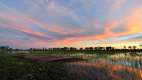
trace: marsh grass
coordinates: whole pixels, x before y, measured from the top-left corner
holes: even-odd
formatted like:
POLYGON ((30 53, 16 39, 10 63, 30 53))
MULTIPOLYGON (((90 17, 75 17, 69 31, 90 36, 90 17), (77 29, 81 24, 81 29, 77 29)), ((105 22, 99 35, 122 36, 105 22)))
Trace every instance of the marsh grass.
POLYGON ((52 63, 48 62, 38 62, 38 61, 36 62, 20 59, 15 58, 13 55, 9 54, 0 54, 0 78, 1 78, 0 80, 58 80, 56 79, 61 80, 69 80, 71 79, 67 73, 64 69, 64 63, 60 62, 56 62, 52 63))

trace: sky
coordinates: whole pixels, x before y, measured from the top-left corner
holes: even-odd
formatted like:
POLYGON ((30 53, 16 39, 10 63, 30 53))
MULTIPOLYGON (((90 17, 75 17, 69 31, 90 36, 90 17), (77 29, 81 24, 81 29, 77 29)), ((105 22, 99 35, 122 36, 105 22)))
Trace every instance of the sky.
POLYGON ((63 46, 72 47, 80 47, 101 46, 108 46, 121 47, 125 45, 127 46, 132 45, 141 45, 142 43, 142 0, 0 0, 0 45, 7 45, 16 48, 40 48, 61 47, 65 47, 63 46))

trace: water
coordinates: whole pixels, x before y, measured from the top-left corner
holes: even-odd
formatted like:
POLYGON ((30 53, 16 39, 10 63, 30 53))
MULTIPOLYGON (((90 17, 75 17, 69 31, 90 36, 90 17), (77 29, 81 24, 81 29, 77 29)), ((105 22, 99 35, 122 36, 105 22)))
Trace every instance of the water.
MULTIPOLYGON (((106 57, 106 55, 104 56, 96 55, 96 57, 88 59, 90 60, 88 61, 100 63, 100 61, 105 61, 105 65, 106 63, 109 67, 109 63, 111 65, 115 65, 115 66, 111 68, 116 68, 116 70, 110 69, 111 72, 112 70, 113 75, 121 78, 124 80, 130 80, 134 78, 136 78, 136 76, 140 76, 142 73, 138 71, 142 71, 142 57, 141 55, 137 55, 133 56, 128 53, 129 54, 123 53, 119 54, 115 54, 111 55, 108 54, 106 57), (120 67, 116 65, 120 65, 121 68, 118 68, 120 67)), ((141 80, 141 76, 140 79, 135 79, 137 80, 141 80)))
POLYGON ((88 59, 88 61, 95 62, 96 62, 101 59, 103 59, 107 61, 105 62, 115 65, 120 64, 126 66, 135 68, 142 69, 142 56, 136 55, 138 56, 131 56, 130 54, 122 53, 121 54, 117 54, 105 56, 105 57, 101 55, 100 57, 100 55, 96 55, 96 57, 88 59))

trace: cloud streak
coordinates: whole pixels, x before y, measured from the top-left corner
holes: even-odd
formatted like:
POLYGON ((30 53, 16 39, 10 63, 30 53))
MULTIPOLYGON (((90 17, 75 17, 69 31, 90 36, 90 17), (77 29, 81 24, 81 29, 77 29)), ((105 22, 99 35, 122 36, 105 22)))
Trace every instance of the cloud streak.
POLYGON ((14 0, 13 2, 7 1, 0 1, 0 30, 0 34, 3 34, 2 30, 9 30, 9 32, 5 32, 5 37, 8 37, 6 38, 2 38, 4 37, 0 36, 1 39, 0 44, 4 42, 10 45, 16 44, 13 46, 16 47, 50 47, 71 46, 77 46, 77 47, 82 45, 85 44, 85 46, 96 45, 98 42, 103 44, 103 41, 111 40, 112 43, 116 41, 120 42, 122 40, 129 41, 129 40, 134 38, 135 40, 134 34, 139 34, 140 35, 135 37, 141 37, 141 33, 142 23, 141 24, 142 18, 142 7, 139 0, 136 0, 135 2, 127 0, 120 0, 116 1, 112 0, 104 0, 106 1, 99 0, 88 0, 90 1, 82 0, 70 0, 66 2, 67 1, 61 0, 63 1, 55 0, 30 0, 18 1, 14 0), (18 36, 23 37, 19 39, 14 36, 18 36), (11 41, 9 40, 7 39, 11 39, 11 41), (32 41, 34 45, 31 43, 32 41), (23 46, 21 45, 19 44, 23 44, 23 46), (21 6, 23 5, 24 7, 21 6))

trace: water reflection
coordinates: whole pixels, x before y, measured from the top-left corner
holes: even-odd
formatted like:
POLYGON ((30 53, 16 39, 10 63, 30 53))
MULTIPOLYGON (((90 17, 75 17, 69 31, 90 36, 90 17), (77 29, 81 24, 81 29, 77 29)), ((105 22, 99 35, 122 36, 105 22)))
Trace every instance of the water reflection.
MULTIPOLYGON (((92 57, 88 59, 88 62, 74 62, 70 65, 76 65, 72 67, 78 67, 77 69, 73 68, 73 71, 78 71, 75 73, 78 73, 80 75, 85 76, 89 74, 90 77, 91 75, 97 77, 98 80, 105 80, 103 79, 108 80, 142 80, 142 56, 140 55, 130 53, 122 53, 118 54, 109 54, 106 56, 107 55, 102 56, 104 55, 99 56, 101 55, 95 55, 95 57, 92 57), (83 74, 80 73, 83 72, 83 74)), ((94 79, 89 79, 92 80, 94 79)))
POLYGON ((124 53, 120 53, 122 54, 115 54, 107 57, 107 61, 112 64, 122 64, 122 65, 136 68, 142 69, 142 56, 140 55, 135 55, 137 54, 133 55, 130 55, 135 53, 126 53, 128 54, 124 53))

